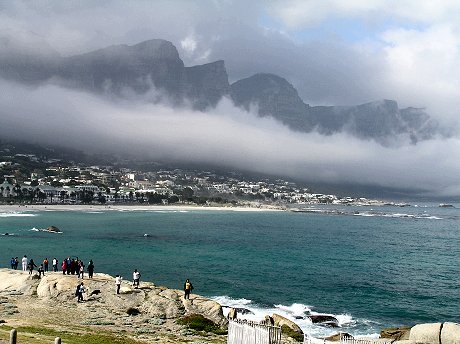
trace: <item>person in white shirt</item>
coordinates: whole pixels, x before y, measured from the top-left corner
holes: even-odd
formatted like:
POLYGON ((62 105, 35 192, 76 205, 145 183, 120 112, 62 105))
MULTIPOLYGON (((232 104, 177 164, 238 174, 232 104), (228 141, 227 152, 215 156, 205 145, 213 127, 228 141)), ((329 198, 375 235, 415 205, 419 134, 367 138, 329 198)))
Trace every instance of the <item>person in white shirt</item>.
POLYGON ((140 278, 141 274, 140 273, 136 268, 133 273, 133 287, 138 288, 139 286, 140 278))
POLYGON ((24 257, 22 259, 22 269, 23 271, 27 271, 28 260, 26 255, 24 255, 24 257))
POLYGON ((52 264, 53 268, 53 271, 56 272, 58 271, 58 262, 57 258, 53 258, 52 264))
POLYGON ((117 287, 116 292, 118 294, 120 294, 120 290, 122 279, 122 277, 118 275, 116 275, 115 279, 116 289, 117 287))

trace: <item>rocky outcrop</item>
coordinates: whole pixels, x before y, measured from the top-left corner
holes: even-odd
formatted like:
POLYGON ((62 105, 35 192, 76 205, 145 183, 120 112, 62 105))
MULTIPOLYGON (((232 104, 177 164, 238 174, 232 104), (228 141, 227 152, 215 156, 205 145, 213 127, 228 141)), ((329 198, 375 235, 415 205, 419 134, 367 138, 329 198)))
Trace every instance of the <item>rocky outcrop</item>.
POLYGON ((62 231, 58 228, 55 226, 49 226, 46 230, 46 231, 51 232, 58 233, 62 233, 62 231))
POLYGON ((288 327, 294 331, 300 334, 304 334, 302 330, 297 324, 290 320, 282 316, 275 313, 272 316, 274 326, 278 326, 281 327, 284 325, 288 327))
POLYGON ((381 338, 386 338, 396 340, 408 340, 411 328, 409 327, 399 327, 395 328, 388 328, 381 330, 380 335, 381 338))
POLYGON ((21 301, 21 296, 28 296, 27 304, 39 306, 44 309, 60 306, 65 307, 64 311, 77 307, 84 313, 89 312, 81 317, 84 319, 90 315, 95 318, 104 318, 107 323, 122 324, 127 311, 132 308, 140 311, 136 318, 140 321, 151 321, 148 319, 159 319, 158 322, 170 320, 174 321, 188 314, 199 314, 211 320, 222 327, 227 324, 227 319, 223 316, 222 307, 216 302, 194 294, 191 295, 190 300, 183 300, 183 291, 156 286, 152 283, 142 282, 140 288, 132 288, 131 283, 123 280, 120 294, 117 295, 113 276, 100 273, 96 273, 92 279, 79 279, 74 275, 65 275, 61 273, 47 273, 41 279, 36 275, 30 275, 25 272, 14 270, 0 269, 0 297, 10 297, 14 300, 21 301), (83 282, 86 289, 83 303, 78 304, 75 295, 76 286, 83 282))
POLYGON ((319 314, 321 315, 307 315, 308 318, 315 324, 321 324, 333 327, 338 327, 339 325, 338 319, 333 316, 329 315, 319 314))

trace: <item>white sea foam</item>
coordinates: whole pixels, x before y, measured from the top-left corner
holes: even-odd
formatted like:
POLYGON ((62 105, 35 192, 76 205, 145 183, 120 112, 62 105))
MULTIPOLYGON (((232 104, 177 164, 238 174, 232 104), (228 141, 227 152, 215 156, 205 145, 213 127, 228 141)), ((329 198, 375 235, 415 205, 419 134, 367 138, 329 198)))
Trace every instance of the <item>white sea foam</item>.
POLYGON ((336 328, 332 328, 318 324, 313 324, 308 315, 326 315, 331 316, 337 319, 339 327, 345 326, 349 326, 353 327, 356 323, 356 321, 350 314, 330 314, 320 313, 313 311, 311 306, 298 303, 295 303, 291 305, 285 305, 279 304, 272 307, 263 307, 254 303, 250 300, 242 298, 243 299, 234 299, 227 296, 217 296, 212 298, 212 299, 222 305, 224 315, 227 316, 230 308, 238 308, 248 310, 252 313, 242 314, 238 312, 238 318, 250 320, 258 322, 264 319, 266 315, 271 315, 275 313, 294 321, 307 334, 313 337, 321 337, 330 335, 335 333, 339 330, 336 328))
POLYGON ((0 213, 0 217, 31 217, 38 216, 35 214, 27 213, 15 212, 9 212, 5 213, 0 213))

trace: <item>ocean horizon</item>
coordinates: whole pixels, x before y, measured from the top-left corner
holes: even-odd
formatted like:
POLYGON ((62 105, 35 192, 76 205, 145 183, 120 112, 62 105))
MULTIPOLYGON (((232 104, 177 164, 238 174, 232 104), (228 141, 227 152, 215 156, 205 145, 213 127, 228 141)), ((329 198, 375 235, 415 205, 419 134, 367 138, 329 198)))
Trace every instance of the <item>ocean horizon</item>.
POLYGON ((142 272, 141 280, 181 290, 185 279, 190 278, 195 288, 193 292, 218 301, 221 305, 248 309, 246 318, 260 320, 266 314, 278 313, 292 319, 307 333, 314 336, 323 336, 342 331, 355 335, 376 336, 382 328, 427 322, 460 321, 458 313, 460 306, 460 209, 424 204, 409 207, 372 207, 320 205, 306 207, 300 212, 266 211, 248 212, 220 209, 216 210, 150 207, 146 209, 90 208, 78 211, 64 210, 0 209, 0 234, 9 234, 0 236, 0 267, 9 267, 10 258, 26 255, 39 264, 46 256, 51 261, 55 256, 60 262, 68 256, 81 258, 86 264, 92 258, 96 271, 121 276, 130 281, 134 268, 142 272), (308 314, 327 314, 335 317, 340 327, 336 328, 311 323, 308 314), (52 225, 58 227, 63 233, 49 233, 41 230, 52 225))

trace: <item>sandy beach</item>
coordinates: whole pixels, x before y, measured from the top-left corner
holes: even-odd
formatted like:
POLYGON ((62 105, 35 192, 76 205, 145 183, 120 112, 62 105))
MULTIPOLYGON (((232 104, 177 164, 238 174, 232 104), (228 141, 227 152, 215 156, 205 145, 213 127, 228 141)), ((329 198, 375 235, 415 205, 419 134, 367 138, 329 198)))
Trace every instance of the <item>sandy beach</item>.
POLYGON ((0 212, 6 213, 11 212, 40 211, 109 211, 113 210, 118 211, 224 211, 247 212, 254 212, 281 211, 285 211, 280 207, 269 205, 249 206, 245 207, 239 206, 210 206, 188 205, 129 205, 125 204, 109 205, 79 205, 57 204, 32 204, 24 205, 14 204, 10 205, 4 204, 0 204, 0 212))

